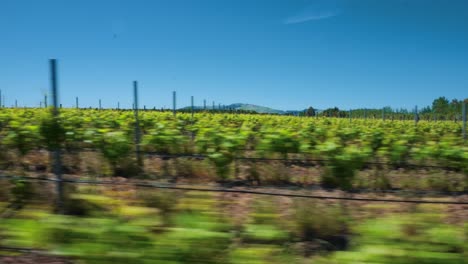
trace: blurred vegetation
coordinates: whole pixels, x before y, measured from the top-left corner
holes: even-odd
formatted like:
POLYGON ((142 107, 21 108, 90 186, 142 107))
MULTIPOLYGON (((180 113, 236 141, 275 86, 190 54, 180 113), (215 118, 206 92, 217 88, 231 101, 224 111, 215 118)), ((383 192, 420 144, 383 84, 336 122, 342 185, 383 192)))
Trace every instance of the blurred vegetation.
MULTIPOLYGON (((23 206, 7 216, 3 214, 0 220, 0 246, 26 247, 43 250, 82 263, 287 263, 464 263, 468 249, 465 242, 468 224, 465 219, 457 224, 448 224, 440 206, 420 206, 412 213, 391 213, 396 207, 379 207, 379 210, 389 210, 390 215, 356 221, 337 204, 320 201, 274 197, 222 197, 218 194, 192 191, 187 192, 151 189, 134 189, 127 187, 79 186, 67 189, 66 215, 53 214, 53 205, 48 200, 36 201, 26 194, 35 193, 23 182, 11 182, 8 187, 2 184, 2 192, 10 191, 11 203, 21 202, 23 206), (243 221, 236 221, 236 217, 243 217, 243 221)), ((0 202, 1 207, 8 206, 0 202)))
POLYGON ((328 257, 316 261, 315 263, 327 264, 336 263, 424 263, 432 264, 445 263, 461 264, 466 263, 468 250, 466 239, 467 226, 463 227, 445 224, 441 215, 426 212, 422 213, 399 215, 397 214, 387 218, 369 220, 355 228, 355 232, 359 234, 353 242, 353 248, 348 251, 337 252, 328 257))

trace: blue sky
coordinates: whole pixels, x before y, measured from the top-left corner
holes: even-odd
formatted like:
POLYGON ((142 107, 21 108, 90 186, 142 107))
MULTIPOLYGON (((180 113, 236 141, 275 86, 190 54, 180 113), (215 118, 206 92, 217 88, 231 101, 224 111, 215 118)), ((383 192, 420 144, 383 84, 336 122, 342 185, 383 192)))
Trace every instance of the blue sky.
POLYGON ((171 92, 178 91, 178 106, 188 105, 193 94, 198 105, 205 99, 225 104, 241 102, 263 105, 285 110, 313 106, 321 109, 336 106, 346 109, 361 107, 381 107, 386 106, 411 108, 428 105, 438 96, 461 99, 468 97, 468 1, 463 0, 204 0, 40 0, 0 0, 0 88, 6 96, 6 105, 13 105, 16 98, 19 105, 37 106, 44 93, 49 92, 48 59, 56 57, 59 61, 60 99, 64 106, 72 106, 77 95, 82 106, 97 106, 100 97, 104 107, 115 107, 119 100, 123 107, 132 105, 132 80, 139 80, 141 105, 161 107, 171 105, 171 92))

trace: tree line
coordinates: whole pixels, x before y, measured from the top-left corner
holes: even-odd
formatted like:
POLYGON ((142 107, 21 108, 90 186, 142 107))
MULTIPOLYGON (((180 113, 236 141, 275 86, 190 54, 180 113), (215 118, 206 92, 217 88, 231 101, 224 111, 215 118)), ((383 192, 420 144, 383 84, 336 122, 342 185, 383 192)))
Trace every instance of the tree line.
POLYGON ((453 121, 461 120, 462 116, 462 108, 463 102, 468 103, 468 98, 462 100, 454 99, 450 100, 445 97, 440 97, 432 101, 432 105, 424 107, 420 109, 412 109, 410 110, 402 108, 398 109, 399 108, 384 107, 379 109, 371 108, 362 108, 347 110, 343 110, 336 107, 328 108, 322 111, 319 111, 313 107, 308 108, 299 115, 306 116, 333 117, 344 118, 364 118, 405 120, 414 119, 416 114, 416 118, 423 120, 455 120, 453 121))

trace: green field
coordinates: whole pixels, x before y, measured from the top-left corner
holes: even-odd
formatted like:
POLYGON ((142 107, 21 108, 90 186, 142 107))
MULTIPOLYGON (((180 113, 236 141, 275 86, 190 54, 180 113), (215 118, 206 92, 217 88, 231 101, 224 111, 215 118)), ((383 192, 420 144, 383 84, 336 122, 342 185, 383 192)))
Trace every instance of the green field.
POLYGON ((140 187, 134 184, 145 182, 170 183, 174 186, 223 187, 241 184, 231 190, 250 190, 255 187, 271 192, 284 192, 326 196, 466 202, 468 170, 468 149, 461 137, 461 123, 450 121, 410 121, 301 117, 224 113, 179 113, 175 118, 171 112, 139 111, 139 124, 142 164, 138 164, 135 151, 135 117, 133 111, 68 109, 61 109, 60 118, 54 119, 46 109, 1 109, 0 114, 0 170, 2 176, 24 176, 0 179, 0 262, 25 257, 4 247, 35 249, 52 258, 60 257, 75 263, 369 263, 464 263, 467 257, 466 238, 467 228, 466 205, 427 204, 322 200, 237 193, 166 190, 140 187), (89 179, 107 181, 106 185, 65 183, 62 211, 57 214, 55 186, 52 182, 32 181, 35 177, 53 177, 49 151, 61 149, 63 178, 72 180, 89 179), (425 191, 424 196, 409 191, 425 191), (363 188, 372 192, 355 193, 363 188), (387 189, 401 193, 384 193, 387 189))

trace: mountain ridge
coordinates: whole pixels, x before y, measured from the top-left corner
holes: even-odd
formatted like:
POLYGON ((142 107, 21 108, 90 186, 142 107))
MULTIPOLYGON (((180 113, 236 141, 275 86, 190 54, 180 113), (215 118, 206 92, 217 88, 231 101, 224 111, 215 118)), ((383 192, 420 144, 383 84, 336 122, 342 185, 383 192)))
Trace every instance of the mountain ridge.
MULTIPOLYGON (((238 110, 249 111, 253 111, 259 113, 280 114, 288 114, 302 112, 299 110, 286 110, 286 111, 258 105, 245 103, 232 103, 234 104, 225 105, 221 106, 228 109, 238 110)), ((190 106, 187 106, 179 109, 184 110, 190 109, 190 106)), ((194 106, 194 109, 203 109, 203 107, 201 106, 194 106)), ((210 106, 207 106, 208 111, 209 110, 213 108, 210 106)), ((215 106, 215 109, 218 109, 219 106, 215 106)))

